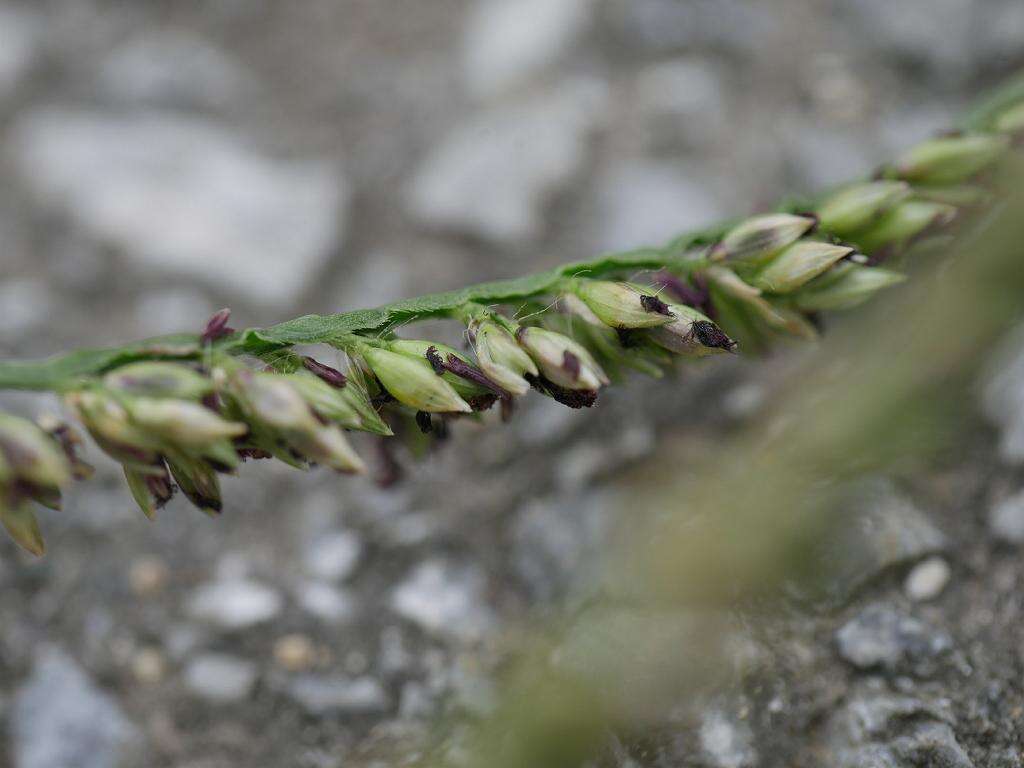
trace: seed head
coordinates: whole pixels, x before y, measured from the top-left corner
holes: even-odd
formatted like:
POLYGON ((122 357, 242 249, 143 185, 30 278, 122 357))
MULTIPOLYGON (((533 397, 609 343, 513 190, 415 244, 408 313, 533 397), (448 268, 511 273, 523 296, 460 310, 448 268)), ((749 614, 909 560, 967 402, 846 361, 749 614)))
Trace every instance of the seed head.
POLYGON ((71 468, 61 447, 52 437, 31 421, 0 413, 0 453, 9 474, 14 480, 27 484, 40 490, 57 490, 70 481, 72 475, 71 468))
POLYGON ((793 295, 793 301, 798 308, 805 311, 828 311, 849 309, 861 304, 879 291, 904 281, 904 275, 879 267, 866 267, 850 263, 840 265, 831 272, 812 282, 793 295))
POLYGON ((754 265, 763 263, 787 246, 795 242, 817 225, 817 221, 814 217, 780 213, 753 217, 739 224, 727 233, 711 250, 710 255, 713 260, 719 261, 723 260, 754 265))
POLYGON ((218 440, 240 437, 248 433, 248 428, 244 423, 228 421, 203 405, 182 400, 149 398, 127 398, 125 405, 133 422, 142 429, 158 437, 159 441, 188 450, 198 450, 218 440))
POLYGON ((539 372, 531 358, 520 348, 511 334, 493 320, 482 320, 471 325, 470 332, 479 367, 486 376, 513 395, 520 396, 528 393, 529 385, 525 378, 527 374, 536 376, 539 372))
POLYGON ((721 266, 712 266, 704 272, 712 286, 723 294, 751 311, 773 329, 810 340, 817 339, 817 329, 800 313, 775 304, 763 297, 761 290, 745 282, 733 271, 721 266))
POLYGON ((211 515, 218 514, 222 508, 222 501, 219 481, 213 469, 206 463, 183 454, 177 454, 167 458, 167 465, 174 480, 183 493, 195 507, 211 515))
POLYGON ((667 306, 651 292, 645 293, 625 282, 580 279, 573 282, 573 291, 603 323, 614 328, 645 328, 663 325, 671 322, 671 316, 667 312, 667 306))
POLYGON ((843 237, 848 236, 866 227, 898 203, 910 196, 912 187, 904 181, 882 180, 856 184, 844 188, 829 196, 816 210, 823 231, 843 237))
POLYGON ((364 358, 383 388, 401 403, 415 409, 433 413, 467 413, 472 411, 470 405, 463 400, 447 380, 437 375, 425 358, 425 350, 422 357, 415 357, 388 350, 367 346, 362 352, 364 358))
POLYGON ((161 445, 155 436, 141 429, 132 422, 125 407, 110 395, 100 390, 87 390, 68 394, 64 400, 100 447, 113 458, 127 465, 146 467, 157 462, 161 445))
POLYGON ((518 342, 534 361, 545 378, 557 387, 570 390, 583 390, 596 391, 611 382, 588 350, 563 334, 536 327, 521 327, 516 334, 518 342))
POLYGON ((896 162, 895 169, 899 178, 912 182, 928 184, 953 184, 969 180, 998 160, 1010 148, 1010 139, 1005 136, 981 134, 970 134, 932 139, 917 145, 896 162))
POLYGON ((390 342, 388 348, 392 351, 419 360, 425 360, 436 374, 449 384, 458 396, 464 399, 474 411, 485 410, 490 407, 498 396, 507 397, 509 393, 491 380, 465 356, 450 346, 428 341, 398 339, 390 342))
POLYGON ((123 467, 124 473, 130 493, 144 514, 150 519, 154 519, 157 510, 161 508, 172 498, 175 489, 167 469, 162 459, 158 463, 153 465, 145 471, 127 466, 123 467))
POLYGON ((392 435, 390 428, 383 422, 370 402, 368 396, 356 382, 348 382, 344 388, 339 389, 320 377, 305 370, 284 375, 285 379, 298 389, 305 401, 322 419, 333 422, 343 428, 370 432, 382 435, 392 435))
POLYGON ((15 498, 11 498, 9 494, 0 494, 0 521, 10 537, 23 549, 35 556, 40 557, 45 553, 45 546, 35 514, 26 502, 15 498))
POLYGON ((792 244, 750 277, 750 283, 763 291, 782 294, 793 291, 824 272, 837 262, 854 252, 854 248, 815 241, 804 241, 792 244))
POLYGON ((199 401, 213 393, 214 385, 210 379, 194 369, 183 364, 170 362, 138 362, 119 367, 104 376, 103 383, 107 389, 132 396, 199 401))
POLYGON ((646 331, 648 338, 660 347, 676 354, 694 357, 701 357, 716 353, 735 351, 737 344, 722 331, 717 325, 695 309, 682 304, 675 304, 669 306, 674 319, 672 323, 646 331))
POLYGON ((913 239, 929 232, 949 225, 957 216, 957 209, 951 205, 923 200, 911 200, 900 203, 869 228, 856 236, 855 240, 865 253, 874 254, 890 246, 898 248, 904 247, 913 239))

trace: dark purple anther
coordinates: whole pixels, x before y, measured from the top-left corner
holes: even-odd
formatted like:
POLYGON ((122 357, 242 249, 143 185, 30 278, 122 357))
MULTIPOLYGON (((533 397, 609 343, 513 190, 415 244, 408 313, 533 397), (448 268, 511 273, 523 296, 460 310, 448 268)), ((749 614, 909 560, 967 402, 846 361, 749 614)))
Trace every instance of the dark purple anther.
POLYGON ((262 449, 249 447, 245 447, 241 448, 236 448, 237 455, 243 460, 253 459, 255 460, 272 458, 272 454, 262 449))
POLYGON ((207 323, 204 331, 200 338, 201 344, 209 344, 234 332, 234 329, 226 326, 231 314, 230 308, 224 308, 213 315, 207 323))
POLYGON ((567 350, 563 354, 562 368, 573 377, 573 381, 578 380, 581 372, 581 363, 579 357, 567 350))
POLYGON ((574 390, 561 387, 541 376, 534 376, 530 374, 525 374, 526 379, 534 389, 551 397, 557 402, 573 409, 588 408, 593 406, 596 402, 598 394, 597 390, 574 390))
POLYGON ((426 351, 425 356, 428 361, 437 375, 440 376, 446 372, 446 368, 444 362, 435 346, 430 346, 426 351))
POLYGON ((461 378, 474 383, 488 390, 498 397, 510 397, 509 393, 490 379, 480 370, 452 354, 448 354, 447 358, 443 365, 446 370, 461 378))
POLYGON ((699 274, 692 277, 693 285, 664 269, 653 277, 653 283, 662 287, 678 298, 678 300, 712 318, 714 317, 714 310, 706 281, 699 274))
POLYGON ((343 388, 347 382, 347 378, 341 372, 310 357, 304 356, 302 361, 304 368, 313 373, 327 383, 336 388, 343 388))
POLYGON ((731 352, 736 349, 737 343, 725 334, 716 324, 706 321, 697 321, 693 323, 692 333, 703 346, 710 348, 721 349, 731 352))
POLYGON ((162 474, 158 475, 150 474, 145 475, 145 483, 154 500, 156 508, 161 508, 174 496, 175 486, 171 482, 164 469, 162 474))
POLYGON ((430 414, 424 411, 417 411, 415 418, 418 427, 423 434, 430 434, 433 430, 432 422, 430 414))
POLYGON ((662 315, 671 316, 671 312, 667 304, 660 300, 657 296, 651 295, 641 295, 640 300, 641 304, 645 311, 653 313, 657 313, 662 315))

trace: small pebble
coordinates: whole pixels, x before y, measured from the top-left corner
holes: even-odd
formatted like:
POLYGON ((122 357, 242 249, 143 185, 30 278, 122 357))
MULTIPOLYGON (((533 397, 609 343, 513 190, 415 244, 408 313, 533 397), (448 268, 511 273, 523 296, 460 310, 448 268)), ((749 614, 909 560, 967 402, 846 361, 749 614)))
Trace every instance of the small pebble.
POLYGON ((290 634, 281 638, 275 643, 273 652, 276 662, 287 671, 294 672, 304 671, 315 664, 317 655, 316 649, 312 641, 304 635, 296 634, 290 634))
POLYGON ((904 591, 909 599, 920 602, 931 600, 939 596, 945 588, 951 578, 951 569, 947 562, 941 557, 930 557, 916 565, 909 573, 904 583, 904 591))
POLYGON ((192 660, 185 670, 184 677, 186 686, 199 697, 218 704, 243 700, 249 696, 256 682, 257 672, 255 665, 242 659, 224 654, 214 653, 206 653, 192 660))
POLYGON ((145 556, 137 559, 131 563, 128 576, 129 585, 133 593, 140 597, 154 595, 162 591, 166 585, 168 578, 168 570, 166 564, 159 558, 151 556, 145 556))
POLYGON ((1005 499, 990 510, 988 520, 990 530, 998 539, 1006 543, 1014 545, 1024 544, 1024 491, 1005 499))
POLYGON ((131 666, 133 675, 136 681, 142 684, 152 685, 158 683, 164 678, 166 671, 166 663, 162 653, 157 648, 142 648, 134 655, 131 666))

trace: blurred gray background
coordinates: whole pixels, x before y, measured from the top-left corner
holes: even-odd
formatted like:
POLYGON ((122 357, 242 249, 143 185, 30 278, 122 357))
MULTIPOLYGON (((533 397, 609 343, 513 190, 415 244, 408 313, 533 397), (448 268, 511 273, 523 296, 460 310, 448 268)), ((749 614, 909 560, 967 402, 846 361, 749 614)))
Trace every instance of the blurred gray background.
MULTIPOLYGON (((200 327, 211 312, 230 305, 235 326, 265 325, 303 313, 340 311, 542 268, 602 251, 660 242, 681 231, 857 176, 944 126, 987 86, 1024 64, 1024 3, 1018 0, 314 0, 1 1, 0 15, 0 355, 21 358, 200 327)), ((394 487, 256 464, 226 483, 224 516, 210 521, 176 500, 151 524, 135 510, 112 464, 93 454, 101 473, 43 521, 50 554, 36 563, 0 541, 0 763, 23 768, 132 765, 189 767, 390 765, 416 748, 439 715, 487 713, 493 696, 489 672, 513 643, 508 632, 564 599, 584 601, 601 542, 616 523, 622 475, 670 442, 685 455, 754 413, 783 358, 747 366, 733 361, 662 383, 638 382, 611 393, 589 419, 533 397, 508 427, 465 428, 394 487)), ((952 765, 1022 765, 1009 714, 980 714, 954 695, 973 667, 978 691, 993 690, 1010 663, 1017 698, 1022 684, 1017 649, 1002 649, 988 667, 968 657, 905 674, 901 648, 882 683, 859 676, 855 660, 835 657, 831 632, 866 603, 844 616, 793 619, 800 647, 767 643, 779 689, 739 692, 680 713, 656 747, 634 753, 616 741, 606 760, 618 765, 812 766, 817 746, 890 749, 893 738, 934 740, 952 765), (898 734, 887 718, 930 724, 926 736, 898 734)), ((875 595, 896 618, 865 620, 869 628, 931 619, 938 629, 917 629, 915 652, 953 659, 958 610, 998 577, 1008 590, 1021 578, 1010 558, 982 549, 970 567, 954 559, 961 600, 919 609, 901 579, 920 560, 942 593, 954 534, 985 538, 987 509, 1011 502, 1019 481, 982 472, 997 449, 990 438, 954 492, 925 491, 934 511, 883 482, 885 542, 864 538, 865 560, 847 575, 858 585, 876 573, 890 574, 875 595), (961 530, 967 497, 978 527, 961 530)), ((1024 499, 993 516, 995 538, 1024 539, 1024 499)), ((5 394, 0 405, 29 415, 59 407, 50 398, 5 394)), ((996 408, 1004 422, 1024 375, 1021 365, 996 408)))

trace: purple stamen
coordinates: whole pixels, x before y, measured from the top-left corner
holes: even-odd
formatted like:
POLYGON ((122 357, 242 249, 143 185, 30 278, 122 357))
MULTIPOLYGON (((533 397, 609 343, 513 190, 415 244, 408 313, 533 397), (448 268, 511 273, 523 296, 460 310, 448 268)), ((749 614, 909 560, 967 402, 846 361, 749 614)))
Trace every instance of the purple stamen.
POLYGON ((234 329, 227 326, 231 313, 230 308, 224 308, 213 315, 207 322, 205 329, 200 338, 201 344, 207 344, 234 333, 234 329))
POLYGON ((703 346, 710 348, 723 349, 730 352, 734 351, 737 347, 737 343, 725 334, 716 324, 706 321, 697 321, 693 323, 692 333, 703 346))
POLYGON ((653 313, 657 313, 662 315, 671 316, 671 312, 667 304, 660 300, 657 296, 651 295, 641 295, 640 300, 641 304, 645 311, 653 313))
POLYGON ((509 393, 490 379, 480 370, 452 354, 448 354, 447 358, 443 365, 445 369, 453 374, 478 385, 488 390, 499 397, 509 397, 509 393))
POLYGON ((570 374, 574 381, 579 379, 581 371, 581 363, 578 356, 567 350, 563 351, 563 359, 561 367, 570 374))
POLYGON ((344 374, 332 367, 326 365, 308 356, 303 356, 302 361, 304 368, 313 373, 327 383, 336 388, 343 388, 347 383, 347 379, 344 374))
POLYGON ((425 356, 428 361, 437 375, 441 376, 446 372, 446 368, 444 362, 435 346, 430 346, 426 351, 425 356))

